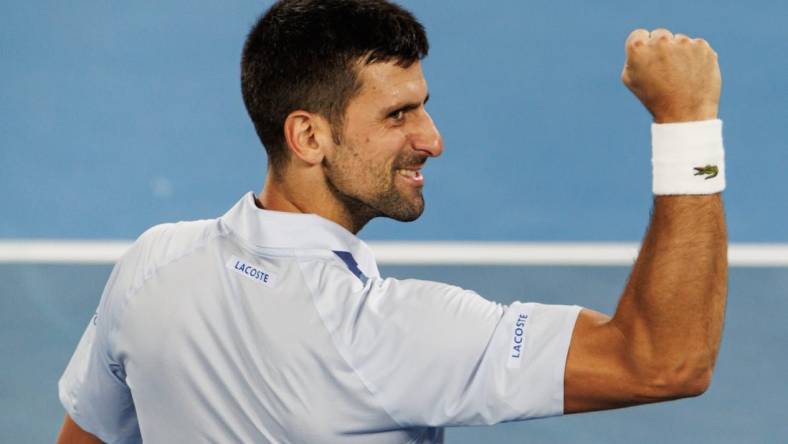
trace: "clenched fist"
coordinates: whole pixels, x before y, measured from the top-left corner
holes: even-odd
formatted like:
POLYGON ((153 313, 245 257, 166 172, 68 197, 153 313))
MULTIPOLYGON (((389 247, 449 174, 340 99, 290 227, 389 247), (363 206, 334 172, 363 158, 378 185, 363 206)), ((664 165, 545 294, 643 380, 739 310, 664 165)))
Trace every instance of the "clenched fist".
POLYGON ((653 116, 656 123, 664 123, 713 119, 717 117, 721 84, 721 77, 716 53, 705 40, 699 38, 693 39, 681 34, 674 35, 666 29, 659 29, 649 32, 643 29, 639 29, 632 32, 627 39, 626 45, 627 60, 622 73, 622 81, 638 98, 653 116))

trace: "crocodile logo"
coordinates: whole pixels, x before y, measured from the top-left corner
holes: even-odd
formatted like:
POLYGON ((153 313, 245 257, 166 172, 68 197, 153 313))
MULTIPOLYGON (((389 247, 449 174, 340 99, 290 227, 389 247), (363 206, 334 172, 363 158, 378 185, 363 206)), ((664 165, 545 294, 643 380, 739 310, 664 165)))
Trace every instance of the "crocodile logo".
POLYGON ((694 167, 695 172, 694 176, 702 176, 706 175, 705 180, 714 178, 718 175, 719 171, 718 167, 715 165, 707 165, 703 167, 694 167))

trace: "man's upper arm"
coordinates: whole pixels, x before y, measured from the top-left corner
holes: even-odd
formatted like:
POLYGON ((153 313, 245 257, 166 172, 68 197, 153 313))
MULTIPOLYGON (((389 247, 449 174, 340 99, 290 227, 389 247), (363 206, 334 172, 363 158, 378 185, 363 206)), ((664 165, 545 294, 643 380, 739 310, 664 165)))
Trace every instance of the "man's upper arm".
POLYGON ((609 316, 589 309, 583 309, 578 316, 567 356, 564 385, 564 414, 619 408, 681 397, 684 395, 675 394, 667 380, 661 381, 658 375, 651 375, 643 371, 643 360, 633 353, 634 344, 628 344, 625 335, 609 316))
POLYGON ((111 333, 117 331, 126 295, 126 289, 130 287, 139 271, 139 263, 144 252, 144 245, 142 236, 123 256, 114 267, 105 287, 95 314, 89 322, 58 384, 59 397, 68 417, 65 426, 72 422, 101 439, 111 442, 138 442, 139 433, 134 403, 125 380, 125 367, 116 354, 111 333))
POLYGON ((564 392, 564 413, 573 413, 622 407, 634 404, 631 377, 623 357, 624 339, 618 330, 612 325, 608 316, 592 310, 583 309, 578 316, 569 349, 565 371, 564 392))
POLYGON ((125 374, 121 364, 113 360, 108 337, 109 324, 112 316, 105 310, 107 303, 101 303, 97 315, 89 322, 81 339, 58 384, 59 398, 69 417, 83 428, 104 439, 113 442, 135 442, 133 437, 138 436, 136 413, 130 391, 125 382, 125 374))
MULTIPOLYGON (((398 424, 404 427, 487 424, 561 414, 563 410, 563 372, 572 329, 579 308, 516 302, 506 307, 489 301, 472 292, 441 283, 413 280, 375 279, 363 288, 350 285, 351 279, 323 279, 314 291, 316 306, 340 352, 374 394, 380 404, 398 424)), ((304 275, 318 276, 327 274, 314 269, 304 275)), ((317 263, 309 263, 305 267, 324 266, 317 263)))

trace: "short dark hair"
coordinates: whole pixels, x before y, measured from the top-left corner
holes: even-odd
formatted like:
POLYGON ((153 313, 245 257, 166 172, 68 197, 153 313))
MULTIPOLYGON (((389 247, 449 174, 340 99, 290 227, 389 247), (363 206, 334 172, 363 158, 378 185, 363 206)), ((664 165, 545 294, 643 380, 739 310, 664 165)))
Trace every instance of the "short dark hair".
POLYGON ((349 101, 360 89, 357 65, 394 61, 404 68, 427 56, 429 46, 424 28, 410 12, 397 5, 384 0, 279 0, 253 26, 244 45, 241 66, 241 78, 243 99, 256 131, 268 154, 270 166, 276 171, 284 166, 288 156, 283 129, 286 118, 294 110, 301 109, 323 115, 330 122, 334 139, 339 143, 344 113, 349 101))

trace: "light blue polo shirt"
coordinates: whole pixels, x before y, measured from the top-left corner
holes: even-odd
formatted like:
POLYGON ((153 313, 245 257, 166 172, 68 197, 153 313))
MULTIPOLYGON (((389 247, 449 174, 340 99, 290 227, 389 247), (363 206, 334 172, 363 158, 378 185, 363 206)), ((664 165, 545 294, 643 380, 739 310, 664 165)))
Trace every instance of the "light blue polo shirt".
POLYGON ((579 307, 517 302, 506 306, 489 301, 470 291, 437 282, 381 278, 370 247, 344 228, 319 216, 261 210, 255 206, 253 193, 248 193, 225 215, 217 219, 159 225, 145 232, 116 264, 96 310, 59 384, 59 398, 73 421, 106 442, 193 443, 202 442, 295 443, 441 443, 445 426, 487 424, 562 414, 565 359, 579 307))

